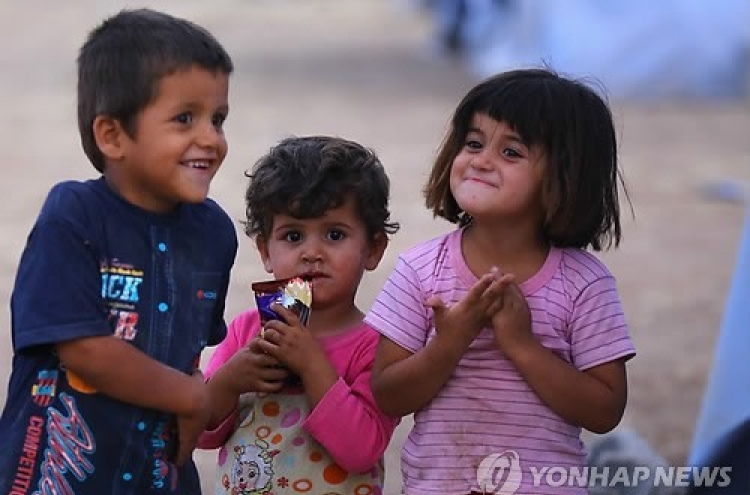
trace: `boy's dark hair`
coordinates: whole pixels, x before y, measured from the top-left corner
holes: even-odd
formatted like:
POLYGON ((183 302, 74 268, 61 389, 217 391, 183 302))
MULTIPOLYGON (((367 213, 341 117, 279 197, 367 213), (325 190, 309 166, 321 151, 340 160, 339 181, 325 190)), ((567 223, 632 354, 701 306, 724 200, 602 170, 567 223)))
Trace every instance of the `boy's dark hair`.
POLYGON ((250 180, 245 194, 246 212, 245 233, 251 237, 258 235, 266 237, 270 234, 274 215, 285 214, 302 219, 322 216, 327 210, 341 206, 348 197, 352 197, 356 203, 358 212, 364 223, 370 240, 378 233, 394 234, 398 229, 400 224, 389 221, 390 215, 388 204, 390 183, 381 162, 374 152, 357 143, 336 137, 320 136, 290 137, 283 140, 256 162, 252 170, 245 174, 250 180))
POLYGON ((510 126, 528 146, 539 146, 547 161, 543 189, 544 218, 542 227, 544 236, 552 246, 600 249, 618 245, 621 238, 620 211, 618 195, 618 182, 628 196, 618 169, 616 136, 611 112, 605 101, 584 83, 565 78, 547 69, 526 69, 506 72, 490 77, 471 89, 459 104, 452 118, 450 128, 439 149, 433 169, 424 190, 427 206, 435 215, 463 225, 472 220, 459 207, 449 188, 450 170, 454 160, 464 146, 469 127, 475 114, 485 114, 510 126))
POLYGON ((158 84, 162 77, 195 65, 212 72, 229 74, 234 70, 231 58, 220 44, 208 31, 186 20, 148 9, 125 10, 107 19, 91 32, 79 52, 78 63, 77 105, 79 130, 84 151, 98 172, 104 172, 104 158, 95 141, 93 131, 93 122, 98 115, 106 115, 118 120, 130 137, 134 137, 137 114, 155 98, 158 84))

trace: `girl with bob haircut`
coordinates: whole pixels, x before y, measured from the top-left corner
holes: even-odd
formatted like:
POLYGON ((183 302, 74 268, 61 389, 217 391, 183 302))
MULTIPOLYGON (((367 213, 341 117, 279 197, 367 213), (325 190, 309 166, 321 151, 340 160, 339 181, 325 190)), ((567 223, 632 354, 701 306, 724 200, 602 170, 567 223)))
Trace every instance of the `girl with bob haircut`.
POLYGON ((619 245, 621 238, 616 135, 610 110, 604 100, 588 86, 543 68, 503 72, 476 85, 458 104, 425 188, 426 205, 436 215, 458 225, 453 231, 409 249, 399 260, 365 320, 381 334, 372 376, 373 395, 384 412, 394 415, 414 414, 415 424, 402 450, 403 492, 408 495, 460 495, 475 493, 587 494, 587 480, 559 485, 558 478, 542 475, 553 467, 580 471, 585 462, 585 449, 580 437, 583 428, 600 434, 611 430, 621 421, 627 398, 626 362, 635 354, 612 273, 587 249, 598 251, 619 245))

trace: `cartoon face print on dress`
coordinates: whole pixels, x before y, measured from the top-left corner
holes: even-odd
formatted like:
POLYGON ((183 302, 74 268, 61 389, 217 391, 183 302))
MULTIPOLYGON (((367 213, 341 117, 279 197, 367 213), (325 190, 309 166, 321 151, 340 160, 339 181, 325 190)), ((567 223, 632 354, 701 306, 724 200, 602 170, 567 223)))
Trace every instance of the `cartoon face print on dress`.
POLYGON ((234 448, 234 458, 232 462, 231 476, 223 480, 224 487, 233 495, 259 495, 267 492, 273 488, 273 457, 278 454, 278 450, 268 451, 269 444, 262 440, 256 440, 255 445, 239 445, 234 448))

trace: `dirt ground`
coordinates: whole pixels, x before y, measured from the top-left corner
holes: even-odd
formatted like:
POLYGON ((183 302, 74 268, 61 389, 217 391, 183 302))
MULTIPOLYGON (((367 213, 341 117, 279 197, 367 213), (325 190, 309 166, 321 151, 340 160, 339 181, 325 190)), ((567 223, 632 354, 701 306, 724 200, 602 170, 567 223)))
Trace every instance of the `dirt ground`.
MULTIPOLYGON (((217 1, 141 2, 189 18, 209 28, 225 44, 237 64, 231 87, 231 115, 227 125, 230 153, 214 184, 212 194, 238 221, 242 216, 243 173, 272 143, 289 134, 330 133, 358 140, 378 150, 393 180, 392 212, 403 225, 379 270, 366 278, 358 299, 367 308, 395 262, 397 252, 451 227, 433 219, 423 207, 419 192, 451 109, 475 81, 454 61, 442 59, 430 51, 427 20, 390 2, 371 0, 250 1, 230 0, 217 1)), ((633 427, 672 463, 680 463, 687 455, 732 274, 743 215, 740 206, 708 202, 698 191, 708 181, 726 178, 750 180, 750 104, 746 101, 720 102, 683 102, 613 103, 620 135, 622 163, 634 210, 634 219, 625 207, 624 241, 620 249, 601 255, 616 276, 639 355, 629 365, 631 395, 623 424, 633 427)), ((86 32, 104 15, 125 4, 114 0, 79 2, 63 6, 50 0, 0 3, 1 60, 0 104, 6 113, 0 124, 0 144, 5 164, 0 190, 5 206, 0 209, 0 326, 0 381, 6 384, 11 362, 9 302, 17 260, 42 200, 52 184, 66 178, 86 178, 95 175, 79 147, 75 120, 74 59, 86 32)), ((251 243, 243 239, 226 312, 229 319, 253 303, 247 283, 264 276, 251 243)), ((399 484, 398 451, 409 422, 404 422, 388 451, 388 494, 395 493, 399 484)), ((214 452, 196 454, 207 487, 213 471, 214 452)))

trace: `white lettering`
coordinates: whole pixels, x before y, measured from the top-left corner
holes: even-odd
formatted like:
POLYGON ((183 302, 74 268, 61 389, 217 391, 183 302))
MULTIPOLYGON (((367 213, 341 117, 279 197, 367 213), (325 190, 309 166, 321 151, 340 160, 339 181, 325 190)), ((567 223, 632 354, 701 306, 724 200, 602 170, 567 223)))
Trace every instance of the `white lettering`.
POLYGON ((539 469, 534 466, 530 466, 531 474, 532 472, 533 482, 534 486, 540 486, 542 477, 544 476, 548 469, 547 467, 542 467, 544 468, 539 469))
POLYGON ((546 479, 548 485, 552 486, 557 487, 561 486, 565 484, 567 480, 567 473, 565 469, 561 467, 554 467, 549 470, 546 479))
POLYGON ((589 472, 589 487, 600 486, 607 486, 607 480, 609 476, 609 467, 604 467, 592 466, 589 472))

